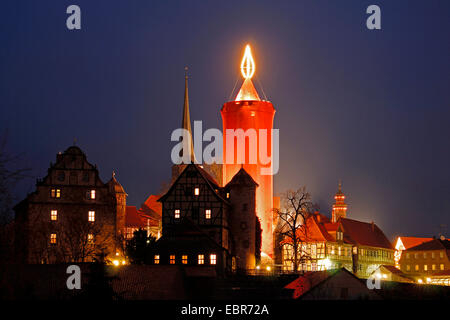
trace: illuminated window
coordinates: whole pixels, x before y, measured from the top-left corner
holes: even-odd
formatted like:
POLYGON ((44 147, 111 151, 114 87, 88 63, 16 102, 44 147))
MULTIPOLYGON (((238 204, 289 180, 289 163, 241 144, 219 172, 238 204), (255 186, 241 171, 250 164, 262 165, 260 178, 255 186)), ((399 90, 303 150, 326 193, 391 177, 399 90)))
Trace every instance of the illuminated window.
POLYGON ((182 255, 182 264, 187 264, 188 262, 188 256, 186 255, 182 255))
POLYGON ((89 199, 96 199, 96 190, 91 190, 89 194, 89 199))
POLYGON ((54 198, 60 198, 61 196, 61 190, 59 189, 51 189, 51 197, 54 198))
POLYGON ((332 246, 331 249, 331 255, 334 255, 335 253, 334 246, 332 246))
POLYGON ((444 270, 444 264, 440 264, 440 270, 444 270))
POLYGON ((432 252, 431 254, 431 258, 434 259, 435 257, 435 252, 432 252))
POLYGON ((95 211, 89 211, 88 214, 88 221, 93 222, 95 221, 95 211))
POLYGON ((204 255, 203 254, 199 254, 198 257, 198 264, 204 264, 204 255))
POLYGON ((93 234, 88 234, 88 243, 93 243, 94 238, 93 234))
POLYGON ((50 243, 52 244, 56 244, 56 234, 52 233, 50 236, 50 243))
POLYGON ((180 218, 180 209, 176 209, 174 213, 174 217, 177 219, 180 218))
POLYGON ((210 263, 211 265, 215 265, 217 262, 217 258, 216 254, 211 254, 210 257, 210 263))
POLYGON ((415 259, 418 259, 418 253, 415 253, 414 256, 415 259))
POLYGON ((432 270, 436 270, 436 265, 434 264, 432 264, 432 270))
POLYGON ((409 264, 407 265, 406 266, 406 270, 409 271, 411 270, 409 269, 411 269, 409 264))
POLYGON ((159 255, 155 255, 154 258, 154 264, 159 264, 160 262, 160 256, 159 255))
POLYGON ((427 253, 423 253, 423 258, 427 259, 425 258, 427 258, 427 253))
POLYGON ((341 256, 341 248, 339 245, 338 250, 338 256, 341 256))
POLYGON ((227 191, 226 196, 227 199, 230 198, 230 193, 228 192, 227 191))
POLYGON ((52 221, 56 221, 57 219, 57 210, 51 210, 51 219, 52 221))
POLYGON ((170 264, 175 264, 175 255, 170 255, 170 261, 169 259, 170 264))
POLYGON ((194 190, 194 193, 197 197, 199 194, 199 189, 197 186, 194 190))
POLYGON ((426 265, 424 265, 424 271, 427 271, 428 270, 428 266, 426 265))
POLYGON ((419 265, 415 265, 415 270, 418 271, 419 271, 419 265))
POLYGON ((444 259, 444 254, 441 250, 440 255, 441 260, 443 257, 444 259))
POLYGON ((205 218, 207 219, 211 219, 211 210, 210 209, 206 209, 205 214, 205 218))
POLYGON ((406 253, 406 259, 410 259, 410 254, 408 253, 406 253))

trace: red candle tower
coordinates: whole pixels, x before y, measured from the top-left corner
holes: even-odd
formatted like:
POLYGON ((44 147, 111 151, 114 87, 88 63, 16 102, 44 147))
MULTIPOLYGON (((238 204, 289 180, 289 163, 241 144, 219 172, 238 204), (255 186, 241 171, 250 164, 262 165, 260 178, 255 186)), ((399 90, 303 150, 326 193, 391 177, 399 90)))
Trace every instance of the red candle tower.
POLYGON ((261 175, 261 169, 271 167, 260 160, 260 151, 261 145, 265 143, 267 149, 261 150, 263 155, 272 156, 272 132, 275 110, 271 102, 261 100, 253 84, 251 79, 255 71, 255 64, 251 52, 250 46, 247 45, 241 65, 241 70, 244 80, 241 88, 234 101, 225 102, 221 110, 224 137, 223 144, 223 185, 229 182, 242 166, 246 170, 259 185, 256 190, 256 213, 261 222, 262 234, 262 256, 266 255, 273 258, 273 175, 261 175), (239 163, 237 154, 239 146, 238 141, 235 137, 227 136, 227 129, 237 130, 242 129, 245 133, 249 129, 254 129, 257 135, 256 153, 257 163, 250 163, 251 156, 250 151, 255 154, 255 149, 250 147, 249 139, 245 137, 245 159, 244 163, 239 163), (234 149, 227 148, 227 139, 233 139, 234 149), (259 134, 260 129, 266 129, 267 135, 264 137, 259 134), (234 159, 231 164, 227 159, 234 159))

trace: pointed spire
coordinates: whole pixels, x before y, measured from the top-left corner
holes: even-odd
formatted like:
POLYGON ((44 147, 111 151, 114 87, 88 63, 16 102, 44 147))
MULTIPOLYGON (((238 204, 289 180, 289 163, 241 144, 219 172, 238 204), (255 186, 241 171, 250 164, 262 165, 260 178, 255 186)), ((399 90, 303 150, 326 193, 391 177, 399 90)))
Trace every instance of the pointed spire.
POLYGON ((340 178, 338 185, 338 193, 342 193, 342 182, 340 178))
POLYGON ((193 142, 193 138, 192 134, 190 117, 189 106, 188 84, 188 77, 187 70, 188 72, 188 68, 186 65, 185 70, 185 87, 184 100, 183 113, 182 124, 182 128, 188 131, 191 139, 190 146, 191 162, 196 163, 195 155, 194 151, 193 142))

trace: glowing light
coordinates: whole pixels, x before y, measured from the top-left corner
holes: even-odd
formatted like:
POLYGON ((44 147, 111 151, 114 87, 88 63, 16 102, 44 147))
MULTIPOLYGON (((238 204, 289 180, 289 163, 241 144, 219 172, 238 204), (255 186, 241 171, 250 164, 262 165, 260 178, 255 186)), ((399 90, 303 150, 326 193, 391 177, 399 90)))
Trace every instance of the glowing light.
POLYGON ((422 279, 418 279, 418 283, 421 284, 423 283, 423 280, 422 279))
POLYGON ((330 262, 329 258, 327 258, 325 259, 319 260, 318 265, 319 265, 319 269, 322 270, 329 270, 331 267, 331 260, 330 262))
POLYGON ((119 260, 113 260, 113 264, 116 266, 119 266, 119 260))
POLYGON ((426 278, 427 283, 430 283, 431 282, 431 278, 426 278))
POLYGON ((385 274, 382 275, 383 279, 387 279, 387 275, 385 274))
POLYGON ((259 270, 260 268, 259 264, 257 267, 256 265, 256 269, 259 270))
POLYGON ((122 265, 125 265, 126 263, 126 261, 124 260, 122 260, 122 265))
POLYGON ((247 45, 245 49, 244 55, 241 64, 241 72, 244 78, 247 79, 251 79, 255 72, 255 64, 252 56, 251 51, 250 45, 247 45))
POLYGON ((267 266, 266 269, 267 271, 271 271, 271 267, 269 266, 267 266))

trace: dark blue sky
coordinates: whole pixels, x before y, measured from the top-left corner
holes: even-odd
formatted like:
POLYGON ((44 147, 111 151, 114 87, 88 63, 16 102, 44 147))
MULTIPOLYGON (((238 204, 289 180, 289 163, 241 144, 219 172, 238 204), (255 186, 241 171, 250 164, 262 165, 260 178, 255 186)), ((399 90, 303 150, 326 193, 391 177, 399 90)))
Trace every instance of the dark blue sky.
MULTIPOLYGON (((373 220, 391 237, 398 235, 430 236, 438 233, 440 224, 450 225, 450 40, 450 1, 96 1, 2 1, 0 16, 0 130, 9 132, 8 151, 23 154, 21 164, 32 168, 34 177, 42 177, 58 151, 63 151, 77 139, 77 144, 87 153, 89 162, 98 164, 102 179, 108 180, 113 169, 128 193, 130 204, 140 205, 149 194, 157 192, 170 175, 170 134, 181 122, 185 64, 190 68, 191 120, 204 120, 204 128, 212 127, 221 128, 220 108, 228 99, 239 74, 240 59, 246 43, 251 43, 257 66, 256 76, 276 108, 275 127, 280 129, 280 172, 275 178, 275 192, 306 185, 323 212, 329 214, 338 180, 342 178, 349 205, 348 217, 369 221, 373 220), (365 27, 366 7, 377 3, 382 9, 382 31, 370 31, 365 27), (71 4, 80 5, 82 12, 82 31, 66 30, 66 7, 71 4)), ((35 187, 31 178, 16 191, 21 199, 35 187)))

